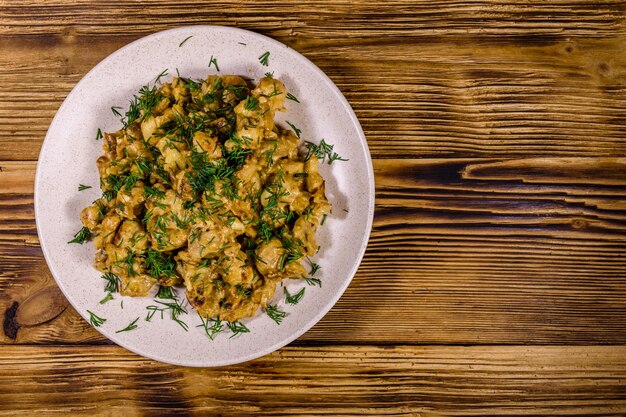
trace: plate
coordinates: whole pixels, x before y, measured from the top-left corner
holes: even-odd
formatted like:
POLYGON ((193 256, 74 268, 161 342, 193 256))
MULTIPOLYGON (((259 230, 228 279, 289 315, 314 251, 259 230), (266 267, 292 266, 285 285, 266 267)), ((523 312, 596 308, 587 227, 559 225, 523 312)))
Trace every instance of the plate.
POLYGON ((113 53, 92 69, 74 88, 60 107, 48 130, 38 161, 35 185, 35 214, 40 243, 48 265, 59 286, 74 308, 89 322, 90 311, 107 320, 96 329, 114 342, 136 353, 155 360, 185 366, 218 366, 244 362, 269 353, 289 343, 307 331, 327 313, 344 292, 356 272, 365 250, 371 229, 374 206, 374 184, 372 164, 364 134, 352 109, 340 91, 322 71, 296 51, 272 39, 252 32, 234 28, 213 26, 190 26, 159 32, 140 39, 113 53), (287 128, 287 121, 302 130, 302 138, 316 143, 323 139, 335 145, 335 151, 348 160, 321 165, 320 170, 327 183, 327 197, 333 205, 333 212, 317 233, 321 252, 313 259, 322 267, 316 275, 322 282, 322 288, 293 280, 284 281, 291 294, 306 286, 304 298, 296 305, 285 304, 283 289, 278 285, 274 301, 287 315, 279 326, 260 310, 255 317, 241 321, 251 332, 232 337, 230 332, 219 333, 212 341, 206 336, 199 317, 189 305, 181 318, 188 326, 188 332, 167 316, 162 319, 157 315, 147 322, 147 307, 154 304, 152 297, 138 298, 115 295, 113 300, 100 304, 105 295, 103 275, 92 266, 95 250, 89 241, 82 245, 67 243, 81 227, 79 212, 101 195, 95 161, 101 153, 102 140, 95 140, 98 128, 111 133, 121 128, 120 120, 110 108, 119 107, 124 114, 132 96, 144 85, 153 80, 166 69, 169 73, 161 80, 168 81, 177 71, 184 77, 204 78, 209 74, 238 74, 256 81, 271 71, 299 101, 287 100, 287 112, 277 114, 277 123, 287 128), (136 328, 131 331, 118 332, 136 319, 136 328), (78 191, 78 184, 92 185, 91 189, 78 191))

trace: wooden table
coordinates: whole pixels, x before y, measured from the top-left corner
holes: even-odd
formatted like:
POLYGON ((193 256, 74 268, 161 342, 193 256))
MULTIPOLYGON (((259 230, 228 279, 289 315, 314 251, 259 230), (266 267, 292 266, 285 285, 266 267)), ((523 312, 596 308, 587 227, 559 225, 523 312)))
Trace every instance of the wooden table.
POLYGON ((546 0, 528 2, 346 1, 301 1, 297 6, 267 2, 225 2, 0 0, 0 311, 5 325, 0 337, 0 415, 56 416, 327 415, 621 415, 626 414, 626 7, 622 1, 546 0), (300 51, 328 74, 349 100, 362 124, 375 163, 377 202, 373 232, 363 263, 345 295, 319 324, 287 348, 246 364, 214 369, 180 368, 145 359, 108 342, 67 304, 47 269, 38 241, 33 212, 33 179, 40 146, 50 122, 63 99, 86 72, 107 55, 135 39, 159 30, 191 24, 234 25, 270 36, 300 51))

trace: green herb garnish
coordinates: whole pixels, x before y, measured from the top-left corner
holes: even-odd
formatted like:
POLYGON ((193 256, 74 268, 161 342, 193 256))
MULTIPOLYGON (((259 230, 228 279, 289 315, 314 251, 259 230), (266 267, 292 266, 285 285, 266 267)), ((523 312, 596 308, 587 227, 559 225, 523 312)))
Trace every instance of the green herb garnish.
POLYGON ((300 103, 297 97, 290 93, 287 93, 286 98, 290 100, 294 101, 298 103, 300 103))
POLYGON ((235 322, 227 322, 227 325, 229 328, 233 333, 233 335, 229 338, 232 338, 240 334, 245 333, 249 333, 250 331, 245 325, 237 321, 235 322))
POLYGON ((189 39, 193 37, 193 35, 192 35, 190 36, 189 36, 182 41, 179 45, 179 47, 182 47, 189 39))
POLYGON ((299 303, 303 297, 304 296, 306 287, 303 287, 298 293, 291 295, 288 290, 285 286, 284 290, 286 302, 292 305, 295 305, 299 303))
POLYGON ((219 71, 220 71, 217 61, 215 57, 211 56, 210 61, 208 67, 210 68, 213 64, 218 72, 219 71))
POLYGON ((324 162, 328 156, 328 164, 330 165, 334 161, 338 160, 342 161, 346 161, 349 159, 344 159, 335 152, 333 151, 334 145, 328 144, 323 138, 319 144, 317 145, 311 142, 307 141, 305 143, 308 151, 305 157, 305 161, 308 161, 310 159, 311 155, 315 155, 321 162, 324 162))
POLYGON ((129 325, 122 329, 115 332, 115 333, 119 333, 129 331, 131 331, 137 328, 138 327, 136 324, 139 319, 139 317, 138 317, 132 321, 129 325))
POLYGON ((311 268, 310 273, 312 276, 316 274, 316 273, 321 267, 320 265, 312 261, 311 259, 307 258, 307 260, 311 268))
POLYGON ((294 125, 288 121, 285 122, 292 128, 292 129, 295 133, 298 138, 302 137, 301 136, 301 130, 299 129, 294 125))
POLYGON ((305 280, 308 285, 313 286, 319 286, 321 289, 322 284, 321 280, 317 278, 309 277, 305 277, 305 280))
POLYGON ((148 199, 157 199, 159 200, 164 198, 166 193, 162 191, 155 187, 144 185, 144 196, 148 199))
POLYGON ((273 305, 269 304, 265 309, 266 312, 269 317, 279 325, 280 325, 282 321, 282 320, 289 314, 285 312, 278 309, 277 305, 273 305))
POLYGON ((195 327, 203 327, 206 333, 210 340, 214 340, 217 334, 224 331, 223 325, 222 321, 218 318, 205 318, 199 315, 202 322, 203 323, 195 327))
POLYGON ((244 108, 247 110, 251 111, 256 109, 259 103, 257 98, 253 96, 247 96, 247 97, 244 104, 244 108))
MULTIPOLYGON (((148 248, 144 254, 146 267, 150 275, 158 279, 163 277, 168 278, 174 274, 176 268, 176 264, 172 257, 164 253, 148 248)), ((158 295, 166 294, 168 290, 171 295, 171 288, 169 287, 161 286, 157 295, 160 298, 166 298, 158 295)))
POLYGON ((111 293, 115 293, 119 291, 119 285, 121 281, 119 277, 118 277, 112 273, 108 272, 100 277, 104 279, 107 281, 104 291, 111 293))
POLYGON ((172 287, 166 286, 161 285, 155 297, 157 298, 164 299, 171 299, 176 300, 176 296, 174 294, 172 290, 172 287))
POLYGON ((260 63, 265 66, 268 66, 270 53, 271 52, 267 51, 264 53, 258 58, 260 63))
POLYGON ((121 110, 121 107, 113 106, 112 105, 111 110, 115 116, 122 117, 122 114, 118 111, 121 110))
POLYGON ((78 189, 78 191, 81 191, 92 188, 92 186, 81 184, 79 184, 78 189))
POLYGON ((91 325, 95 327, 99 327, 104 323, 105 323, 107 319, 99 317, 94 313, 88 310, 87 311, 90 316, 89 320, 91 325))
POLYGON ((163 302, 156 300, 155 302, 165 307, 161 307, 153 305, 147 306, 146 308, 149 312, 145 320, 149 322, 157 311, 161 313, 161 318, 162 320, 165 312, 170 311, 171 315, 171 319, 181 326, 185 331, 188 331, 188 325, 178 317, 182 314, 188 314, 184 307, 180 304, 176 298, 173 298, 174 302, 163 302))
POLYGON ((67 243, 77 243, 81 244, 90 239, 91 237, 91 233, 87 227, 82 227, 74 236, 74 238, 67 243))
POLYGON ((104 304, 108 302, 109 301, 113 300, 114 298, 111 292, 107 293, 106 297, 102 299, 99 303, 102 304, 104 304))

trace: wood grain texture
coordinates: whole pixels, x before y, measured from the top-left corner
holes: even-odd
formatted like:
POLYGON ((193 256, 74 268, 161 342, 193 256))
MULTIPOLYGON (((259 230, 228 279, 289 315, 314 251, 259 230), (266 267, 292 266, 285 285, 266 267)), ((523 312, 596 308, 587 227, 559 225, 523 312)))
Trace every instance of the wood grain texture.
MULTIPOLYGON (((300 339, 300 343, 361 343, 478 344, 555 343, 559 344, 626 343, 626 160, 618 158, 533 158, 474 162, 465 159, 375 160, 377 203, 373 233, 363 263, 347 292, 321 322, 300 339)), ((14 185, 10 178, 32 176, 34 163, 13 163, 0 174, 0 181, 6 176, 9 192, 0 192, 0 243, 0 286, 8 289, 0 297, 0 313, 25 300, 52 283, 36 240, 29 181, 14 185)), ((55 320, 41 320, 38 325, 21 327, 13 339, 5 333, 0 340, 6 343, 107 343, 70 307, 55 320)))
POLYGON ((117 48, 148 33, 185 24, 232 24, 267 34, 295 48, 323 69, 347 96, 362 124, 374 157, 463 157, 602 156, 626 153, 625 113, 626 57, 622 52, 626 46, 623 2, 534 2, 518 5, 496 2, 304 2, 295 10, 292 5, 262 2, 239 4, 231 14, 222 10, 233 8, 229 3, 204 3, 190 7, 163 1, 146 4, 125 1, 108 4, 100 2, 8 2, 0 12, 0 84, 4 92, 0 100, 0 160, 36 160, 44 134, 63 98, 87 71, 117 48))
POLYGON ((626 69, 626 3, 617 0, 445 1, 438 0, 253 2, 193 1, 0 0, 0 322, 0 416, 28 415, 145 416, 335 415, 416 416, 470 415, 626 415, 626 69), (363 263, 348 290, 327 316, 293 345, 250 363, 219 369, 181 368, 146 360, 110 344, 68 305, 47 269, 36 234, 33 205, 34 166, 47 129, 57 109, 76 83, 98 62, 125 44, 159 30, 193 24, 214 24, 240 27, 273 37, 305 55, 330 76, 351 103, 365 131, 374 162, 376 181, 376 209, 373 233, 363 263))
POLYGON ((81 416, 156 416, 160 415, 183 416, 209 415, 314 416, 326 415, 359 416, 525 415, 623 415, 626 411, 623 385, 626 379, 625 347, 366 347, 286 348, 265 357, 240 365, 211 369, 173 367, 144 359, 117 347, 92 347, 88 350, 71 347, 51 347, 44 353, 39 347, 4 347, 0 353, 0 416, 13 416, 22 411, 44 416, 70 415, 81 416), (25 380, 24 373, 33 377, 25 380))

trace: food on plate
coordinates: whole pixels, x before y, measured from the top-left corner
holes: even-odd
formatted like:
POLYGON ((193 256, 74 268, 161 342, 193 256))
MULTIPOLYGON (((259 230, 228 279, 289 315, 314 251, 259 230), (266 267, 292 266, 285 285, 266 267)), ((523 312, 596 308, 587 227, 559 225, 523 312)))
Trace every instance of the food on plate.
POLYGON ((210 75, 204 81, 178 77, 161 85, 145 86, 132 100, 121 130, 103 135, 103 154, 96 160, 103 196, 81 211, 81 222, 94 238, 96 268, 118 280, 121 295, 146 296, 156 284, 166 287, 184 286, 188 301, 202 317, 234 322, 252 316, 272 299, 277 285, 284 279, 304 279, 307 274, 301 262, 317 253, 316 230, 332 207, 325 196, 324 180, 318 170, 320 150, 310 146, 307 152, 299 152, 299 139, 294 132, 277 126, 274 120, 276 111, 285 111, 286 88, 281 81, 268 75, 252 87, 241 77, 234 75, 210 75))

